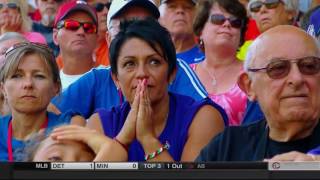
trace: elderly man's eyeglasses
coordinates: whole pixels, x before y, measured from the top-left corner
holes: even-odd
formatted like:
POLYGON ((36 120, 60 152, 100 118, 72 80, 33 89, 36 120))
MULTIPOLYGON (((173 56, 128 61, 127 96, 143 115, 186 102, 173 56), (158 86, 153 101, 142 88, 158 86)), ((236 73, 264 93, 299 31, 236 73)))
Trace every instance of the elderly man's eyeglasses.
POLYGON ((252 2, 249 6, 250 11, 253 12, 259 12, 262 6, 263 6, 264 4, 267 9, 272 9, 277 8, 280 3, 282 3, 282 1, 280 0, 266 0, 265 2, 259 1, 252 2))
POLYGON ((76 31, 81 27, 83 27, 84 31, 89 34, 98 32, 97 31, 97 26, 94 24, 90 22, 79 22, 74 20, 70 20, 71 19, 67 20, 63 20, 58 23, 57 26, 58 29, 64 28, 68 30, 75 31, 76 31))
POLYGON ((45 50, 49 53, 53 55, 53 52, 51 48, 45 44, 33 42, 22 42, 20 43, 14 44, 14 45, 7 49, 7 51, 5 53, 5 57, 6 57, 17 49, 28 46, 33 47, 39 48, 45 50))
POLYGON ((224 24, 225 21, 229 21, 230 25, 235 28, 241 28, 242 24, 242 20, 238 18, 234 17, 227 18, 224 16, 220 14, 212 14, 210 17, 210 21, 211 23, 216 25, 220 25, 224 24))
POLYGON ((266 67, 262 68, 249 68, 248 71, 253 72, 265 71, 270 78, 275 79, 280 79, 288 75, 290 71, 292 63, 296 63, 300 72, 301 73, 305 75, 312 75, 316 74, 320 72, 320 58, 311 56, 310 57, 306 57, 298 59, 292 60, 277 60, 269 63, 266 67))
POLYGON ((10 9, 18 9, 18 5, 15 3, 9 3, 5 4, 1 3, 0 5, 0 9, 3 9, 5 6, 10 9))
POLYGON ((109 3, 96 3, 94 6, 95 10, 98 12, 104 11, 103 10, 105 6, 108 10, 110 8, 111 4, 111 2, 107 2, 109 3))

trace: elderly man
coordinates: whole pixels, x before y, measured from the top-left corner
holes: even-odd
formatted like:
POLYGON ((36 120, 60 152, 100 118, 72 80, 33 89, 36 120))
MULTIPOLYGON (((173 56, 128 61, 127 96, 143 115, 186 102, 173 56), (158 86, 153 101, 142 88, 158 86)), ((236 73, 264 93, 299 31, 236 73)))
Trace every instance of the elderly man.
POLYGON ((162 0, 159 8, 160 16, 159 20, 162 25, 168 29, 170 33, 176 49, 177 54, 177 58, 179 58, 185 61, 190 64, 197 63, 204 60, 204 55, 195 41, 195 37, 193 31, 192 24, 195 14, 195 10, 196 0, 162 0))
MULTIPOLYGON (((256 22, 259 31, 262 33, 271 28, 280 25, 295 25, 296 21, 299 10, 299 0, 250 0, 248 7, 250 13, 252 17, 256 22)), ((263 113, 262 113, 258 103, 254 102, 248 102, 247 109, 243 120, 243 124, 248 124, 255 121, 263 118, 263 113)), ((242 49, 242 51, 246 51, 246 49, 242 49)), ((249 47, 250 42, 247 46, 249 47)))
POLYGON ((258 100, 266 119, 246 126, 228 128, 221 134, 212 140, 202 151, 197 159, 199 161, 257 161, 271 158, 276 155, 293 151, 297 151, 304 153, 316 147, 320 144, 320 126, 319 122, 320 114, 320 51, 315 39, 302 30, 294 26, 282 25, 273 28, 260 35, 253 43, 249 50, 244 67, 245 72, 239 77, 239 83, 250 99, 251 100, 258 100))
MULTIPOLYGON (((87 119, 97 108, 109 108, 121 104, 124 100, 120 89, 117 89, 111 77, 111 73, 110 68, 102 68, 100 69, 95 69, 85 75, 67 89, 58 97, 54 98, 52 102, 54 106, 51 106, 51 111, 59 112, 60 111, 64 112, 71 109, 81 112, 87 119)), ((157 18, 159 17, 159 12, 152 0, 117 0, 112 3, 108 13, 107 22, 108 27, 107 38, 109 44, 119 31, 119 23, 121 19, 152 17, 157 18)), ((190 68, 187 63, 178 59, 176 79, 170 84, 169 89, 170 91, 192 97, 197 100, 200 100, 207 97, 207 93, 194 73, 190 68)), ((221 108, 222 115, 227 122, 226 115, 223 109, 221 108)))

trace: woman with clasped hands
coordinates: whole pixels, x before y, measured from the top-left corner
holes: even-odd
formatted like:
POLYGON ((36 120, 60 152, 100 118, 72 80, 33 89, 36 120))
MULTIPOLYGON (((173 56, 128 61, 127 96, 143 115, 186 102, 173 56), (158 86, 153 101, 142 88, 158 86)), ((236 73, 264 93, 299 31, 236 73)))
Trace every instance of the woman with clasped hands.
POLYGON ((167 90, 169 83, 174 80, 176 69, 176 58, 174 46, 166 29, 161 26, 158 22, 152 19, 145 20, 135 20, 122 22, 119 33, 112 42, 110 48, 110 55, 112 74, 116 86, 121 89, 127 101, 121 105, 113 108, 110 110, 98 109, 94 115, 89 119, 88 126, 101 132, 123 146, 127 151, 127 161, 193 161, 200 150, 209 140, 212 137, 223 130, 224 126, 223 118, 226 116, 222 110, 208 98, 198 102, 188 97, 172 93, 167 90))

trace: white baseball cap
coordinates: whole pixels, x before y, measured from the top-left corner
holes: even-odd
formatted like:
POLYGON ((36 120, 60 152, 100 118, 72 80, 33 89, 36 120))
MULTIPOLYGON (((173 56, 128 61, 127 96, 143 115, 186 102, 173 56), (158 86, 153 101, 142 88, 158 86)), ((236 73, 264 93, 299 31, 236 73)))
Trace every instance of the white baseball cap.
POLYGON ((153 16, 157 19, 159 18, 160 14, 158 8, 154 3, 152 0, 113 0, 109 9, 107 17, 107 25, 109 28, 111 19, 112 19, 123 12, 126 8, 133 6, 137 6, 145 8, 152 13, 153 16))

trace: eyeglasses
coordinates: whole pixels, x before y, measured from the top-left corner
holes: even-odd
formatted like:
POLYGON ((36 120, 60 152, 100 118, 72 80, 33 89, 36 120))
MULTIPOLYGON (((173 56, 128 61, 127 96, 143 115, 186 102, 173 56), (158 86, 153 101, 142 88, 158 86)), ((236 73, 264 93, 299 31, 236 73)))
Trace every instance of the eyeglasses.
POLYGON ((250 11, 253 12, 259 12, 262 6, 263 6, 264 4, 267 9, 272 9, 277 8, 280 3, 282 3, 282 1, 280 0, 267 0, 264 2, 260 1, 256 1, 250 4, 249 7, 250 11))
POLYGON ((227 18, 224 16, 220 14, 212 14, 210 17, 210 19, 211 23, 216 25, 220 25, 224 24, 225 21, 229 21, 229 23, 230 23, 232 27, 237 28, 241 28, 242 26, 242 20, 238 18, 234 17, 227 18))
POLYGON ((73 31, 77 31, 80 27, 83 27, 84 31, 89 34, 96 33, 97 31, 97 26, 94 24, 90 22, 84 22, 84 23, 68 19, 70 20, 64 20, 60 21, 57 25, 57 28, 60 29, 64 27, 65 29, 73 31))
POLYGON ((266 67, 254 69, 255 68, 249 68, 248 71, 254 72, 265 71, 270 78, 275 79, 280 79, 288 75, 290 71, 292 63, 296 63, 300 72, 301 73, 305 75, 313 75, 319 73, 320 69, 320 58, 318 57, 308 56, 310 57, 305 57, 293 60, 277 60, 269 63, 266 67))
POLYGON ((18 9, 18 5, 15 3, 9 3, 5 4, 0 4, 0 9, 4 8, 4 6, 5 6, 10 9, 18 9))
POLYGON ((6 57, 17 49, 20 48, 28 46, 33 47, 39 48, 45 50, 49 53, 53 55, 53 51, 50 47, 45 44, 33 42, 21 42, 16 44, 15 44, 9 48, 7 50, 5 53, 5 57, 6 57))
POLYGON ((109 3, 96 3, 94 6, 95 10, 98 12, 104 11, 103 10, 105 6, 108 10, 110 8, 111 4, 111 2, 107 2, 109 3))

